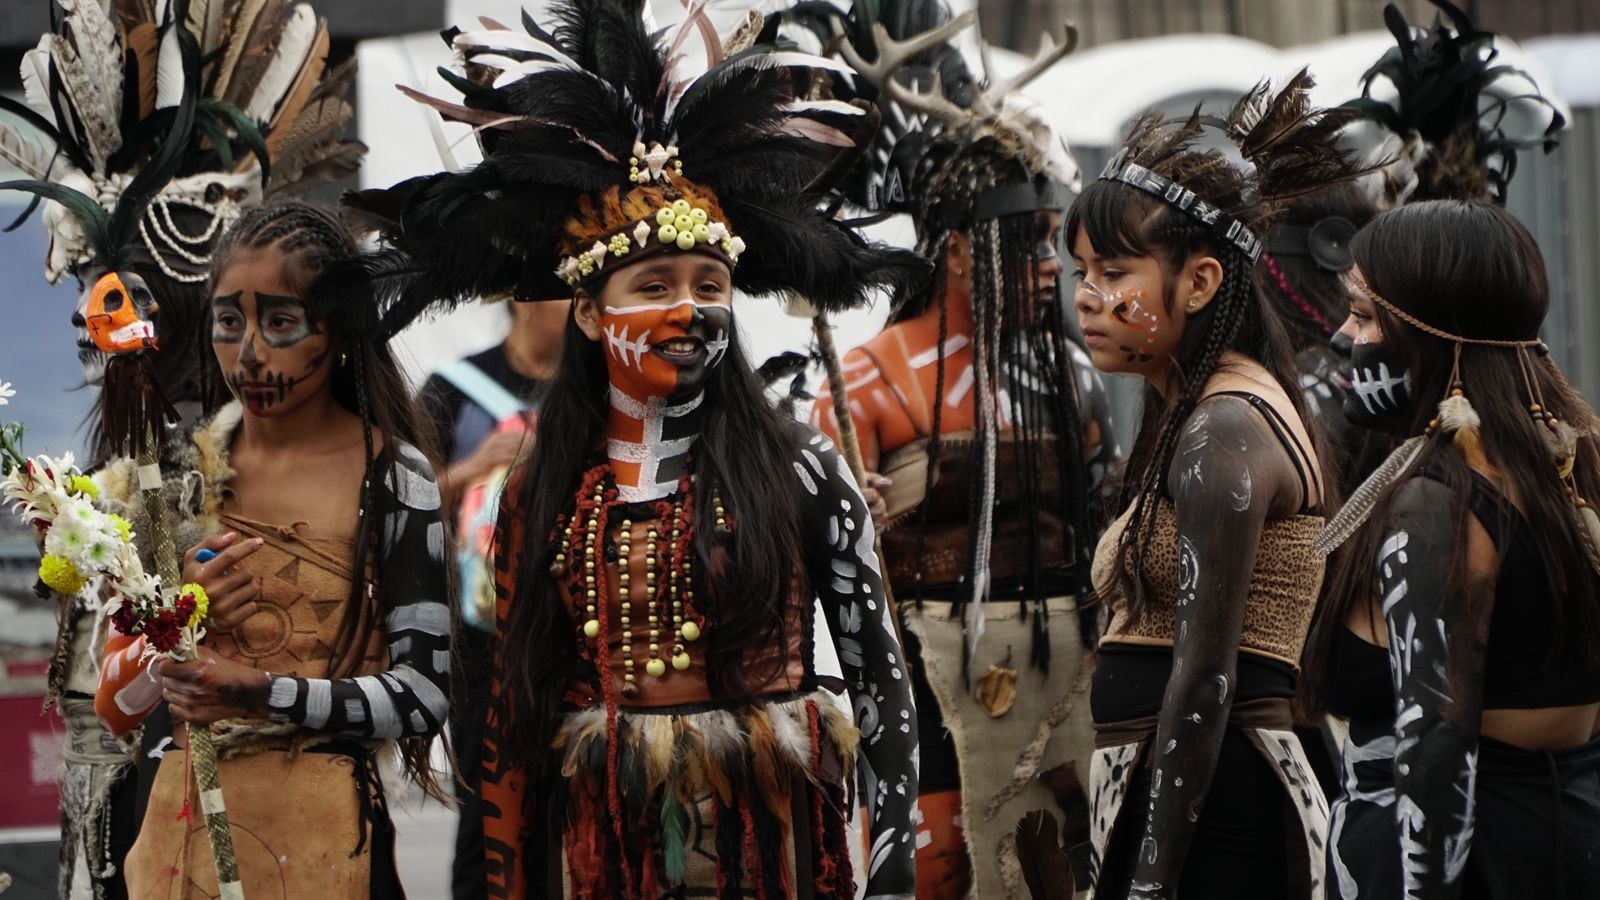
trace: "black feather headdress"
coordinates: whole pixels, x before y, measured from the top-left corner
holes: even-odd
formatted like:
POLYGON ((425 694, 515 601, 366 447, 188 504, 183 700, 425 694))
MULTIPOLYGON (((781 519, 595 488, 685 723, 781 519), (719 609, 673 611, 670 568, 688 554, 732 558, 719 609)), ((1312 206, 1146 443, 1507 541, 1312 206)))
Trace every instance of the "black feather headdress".
POLYGON ((353 174, 366 148, 341 136, 353 112, 344 97, 355 80, 353 64, 324 73, 329 44, 328 28, 308 3, 285 0, 118 0, 110 5, 86 0, 51 0, 52 29, 23 57, 21 76, 27 103, 0 97, 0 107, 17 121, 0 120, 0 155, 28 177, 0 188, 26 191, 45 201, 43 219, 52 239, 45 274, 52 284, 87 262, 104 269, 122 268, 136 254, 167 278, 187 284, 206 280, 215 241, 242 210, 271 197, 290 195, 353 174))
POLYGON ((821 210, 843 158, 859 152, 877 123, 868 108, 823 97, 819 79, 839 64, 746 34, 742 46, 721 47, 697 3, 678 27, 652 34, 637 3, 623 0, 562 0, 551 7, 556 27, 547 29, 525 14, 519 32, 487 19, 479 31, 449 30, 444 35, 457 52, 460 71, 441 71, 463 97, 455 103, 407 91, 414 98, 478 130, 485 159, 471 169, 414 179, 391 188, 346 195, 346 206, 380 226, 390 246, 324 286, 332 306, 346 290, 378 289, 366 327, 380 336, 392 335, 427 307, 508 293, 520 299, 558 298, 606 276, 620 264, 675 247, 720 255, 732 265, 734 286, 750 294, 797 293, 826 310, 858 305, 876 288, 901 289, 920 278, 925 267, 915 255, 869 244, 821 210), (681 74, 691 42, 703 47, 711 66, 696 78, 681 74))
POLYGON ((1503 205, 1520 150, 1539 147, 1550 153, 1566 121, 1524 70, 1497 63, 1496 34, 1476 28, 1464 12, 1447 0, 1430 0, 1442 13, 1429 29, 1414 29, 1394 4, 1385 7, 1385 23, 1397 42, 1362 76, 1363 95, 1345 104, 1389 133, 1371 152, 1370 158, 1387 160, 1376 199, 1386 207, 1412 200, 1458 198, 1491 199, 1503 205), (1380 78, 1390 81, 1398 96, 1391 102, 1373 98, 1373 85, 1380 78), (1547 123, 1540 132, 1518 131, 1514 123, 1531 120, 1547 123))

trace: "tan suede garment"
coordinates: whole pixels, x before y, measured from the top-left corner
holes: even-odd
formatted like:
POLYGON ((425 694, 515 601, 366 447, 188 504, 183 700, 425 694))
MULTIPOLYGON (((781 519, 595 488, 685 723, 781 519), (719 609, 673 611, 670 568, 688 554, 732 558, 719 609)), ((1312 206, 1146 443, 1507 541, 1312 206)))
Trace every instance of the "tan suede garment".
MULTIPOLYGON (((360 810, 355 759, 345 754, 292 751, 289 738, 268 740, 219 762, 219 774, 228 811, 241 881, 250 900, 305 898, 364 898, 370 896, 370 838, 358 854, 360 810)), ((208 635, 206 644, 221 655, 276 674, 328 678, 336 634, 351 586, 352 548, 349 542, 315 538, 302 526, 271 525, 224 513, 221 524, 245 537, 261 537, 266 543, 249 559, 249 567, 263 580, 260 611, 229 633, 208 635)), ((161 761, 139 836, 124 862, 130 897, 193 900, 218 897, 215 873, 193 777, 185 765, 187 733, 181 724, 161 761), (180 818, 187 792, 192 821, 180 818)), ((358 675, 379 673, 388 667, 381 629, 370 637, 358 675)))

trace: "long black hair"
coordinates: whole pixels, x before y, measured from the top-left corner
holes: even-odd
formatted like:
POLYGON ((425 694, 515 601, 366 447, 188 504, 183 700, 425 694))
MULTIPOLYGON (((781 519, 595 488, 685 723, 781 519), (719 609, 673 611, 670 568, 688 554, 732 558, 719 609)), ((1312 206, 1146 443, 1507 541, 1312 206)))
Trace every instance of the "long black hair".
MULTIPOLYGON (((695 444, 694 528, 692 538, 696 567, 710 587, 707 665, 710 687, 717 696, 739 699, 759 688, 744 665, 752 649, 780 645, 785 638, 790 589, 803 561, 799 500, 792 468, 799 425, 773 411, 745 358, 735 328, 724 361, 708 371, 700 435, 695 444), (712 492, 717 491, 736 527, 719 537, 714 526, 712 492)), ((609 381, 601 345, 587 338, 569 314, 559 367, 541 406, 532 453, 500 514, 517 516, 524 526, 503 645, 518 652, 505 654, 502 721, 507 723, 507 756, 528 761, 527 772, 541 773, 565 694, 577 673, 577 628, 557 580, 549 574, 557 516, 570 510, 584 472, 600 461, 608 408, 609 381)))
MULTIPOLYGON (((363 340, 355 323, 370 320, 370 311, 342 308, 319 301, 318 276, 359 254, 357 243, 334 210, 314 202, 291 200, 254 208, 242 215, 218 245, 213 264, 213 285, 239 253, 272 250, 281 254, 285 283, 306 302, 308 316, 318 322, 340 349, 344 361, 333 368, 330 387, 336 403, 360 418, 363 430, 365 468, 362 483, 350 589, 334 639, 328 678, 354 676, 372 636, 380 630, 392 604, 382 588, 384 574, 376 561, 376 548, 381 537, 379 526, 393 510, 382 508, 375 486, 382 477, 394 483, 398 441, 410 444, 435 461, 438 455, 426 444, 408 399, 410 390, 385 340, 363 340)), ((402 739, 401 750, 409 775, 430 794, 442 794, 432 774, 427 739, 402 739)))
MULTIPOLYGON (((1162 303, 1171 313, 1178 274, 1189 259, 1203 255, 1216 258, 1224 274, 1213 300, 1188 318, 1172 360, 1179 388, 1167 399, 1150 384, 1144 392, 1142 417, 1121 490, 1120 505, 1132 511, 1117 552, 1116 576, 1128 600, 1129 613, 1136 621, 1147 608, 1142 567, 1153 532, 1147 522, 1162 493, 1183 425, 1192 414, 1224 353, 1231 350, 1260 364, 1278 382, 1312 440, 1326 506, 1336 501, 1327 496, 1329 481, 1319 424, 1306 414, 1288 333, 1256 285, 1253 259, 1230 240, 1186 212, 1140 189, 1102 178, 1086 186, 1069 212, 1064 228, 1069 246, 1084 232, 1098 255, 1109 257, 1151 257, 1161 262, 1165 275, 1162 303)), ((1336 146, 1336 135, 1351 113, 1314 109, 1308 99, 1313 80, 1303 71, 1274 95, 1265 83, 1243 96, 1230 113, 1225 128, 1238 159, 1200 145, 1205 121, 1197 109, 1189 118, 1168 120, 1153 112, 1136 120, 1122 144, 1129 160, 1172 180, 1228 216, 1261 233, 1294 201, 1360 174, 1357 165, 1336 146)))
MULTIPOLYGON (((1549 286, 1544 260, 1535 239, 1511 213, 1489 202, 1444 200, 1409 204, 1378 216, 1354 238, 1351 251, 1373 292, 1422 322, 1462 337, 1495 340, 1536 339, 1549 307, 1549 286)), ((1459 379, 1481 421, 1480 436, 1485 455, 1502 476, 1501 490, 1517 498, 1550 582, 1553 650, 1559 660, 1600 670, 1600 585, 1583 545, 1578 517, 1530 409, 1521 366, 1515 349, 1461 344, 1459 379)), ((1380 497, 1367 524, 1342 549, 1331 568, 1330 588, 1307 641, 1304 663, 1311 685, 1326 677, 1333 647, 1351 612, 1371 598, 1386 510, 1403 478, 1380 497)), ((1378 305, 1377 316, 1387 348, 1406 365, 1415 399, 1404 434, 1423 435, 1450 388, 1457 344, 1409 326, 1378 305)), ((1577 457, 1573 475, 1582 498, 1600 497, 1600 455, 1596 448, 1594 414, 1544 352, 1530 352, 1533 379, 1548 411, 1577 430, 1577 457)), ((1435 430, 1411 471, 1424 468, 1453 490, 1456 547, 1465 549, 1472 472, 1447 435, 1435 430)), ((1450 565, 1455 578, 1463 577, 1466 566, 1458 559, 1450 565)))

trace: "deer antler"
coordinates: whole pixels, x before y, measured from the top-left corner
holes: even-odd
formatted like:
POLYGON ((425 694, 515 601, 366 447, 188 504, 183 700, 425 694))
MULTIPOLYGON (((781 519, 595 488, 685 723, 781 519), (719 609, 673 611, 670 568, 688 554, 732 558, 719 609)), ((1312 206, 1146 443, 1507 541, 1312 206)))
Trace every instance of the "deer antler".
MULTIPOLYGON (((961 125, 971 120, 974 114, 951 101, 943 95, 937 71, 930 91, 910 89, 895 79, 893 75, 911 59, 945 42, 971 25, 976 14, 969 10, 940 26, 902 41, 892 39, 882 24, 873 23, 872 32, 878 56, 870 63, 865 60, 847 37, 839 43, 839 52, 848 64, 878 88, 879 92, 906 110, 923 113, 948 125, 961 125)), ((845 36, 844 27, 836 15, 830 20, 836 35, 845 36)))
POLYGON ((1015 75, 1002 81, 996 81, 987 43, 980 44, 980 50, 986 85, 979 96, 975 98, 974 106, 983 115, 994 115, 1003 107, 1006 96, 1024 87, 1061 59, 1070 54, 1076 49, 1079 37, 1078 31, 1072 23, 1068 22, 1064 24, 1065 41, 1058 47, 1048 32, 1042 36, 1042 46, 1032 61, 1015 75))

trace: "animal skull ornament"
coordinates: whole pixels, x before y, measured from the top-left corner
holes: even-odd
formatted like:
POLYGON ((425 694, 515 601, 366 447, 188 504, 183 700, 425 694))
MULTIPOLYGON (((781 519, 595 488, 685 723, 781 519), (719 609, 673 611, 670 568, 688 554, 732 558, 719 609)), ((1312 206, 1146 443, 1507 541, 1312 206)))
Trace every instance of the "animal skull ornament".
POLYGON ((83 316, 91 339, 97 349, 108 354, 115 354, 157 349, 155 317, 159 310, 159 305, 145 280, 132 272, 111 272, 102 276, 91 289, 83 316))

